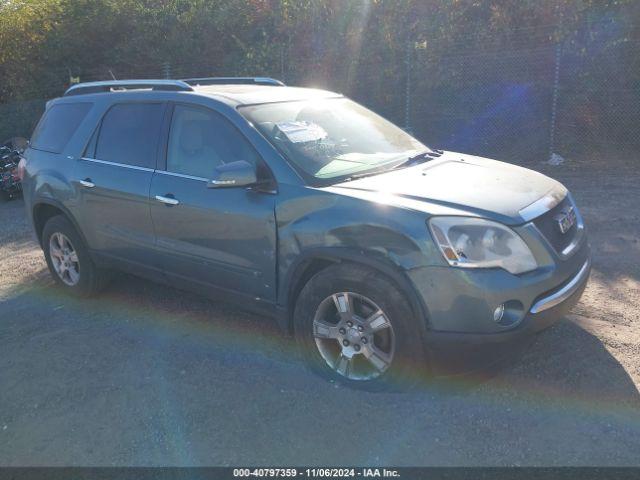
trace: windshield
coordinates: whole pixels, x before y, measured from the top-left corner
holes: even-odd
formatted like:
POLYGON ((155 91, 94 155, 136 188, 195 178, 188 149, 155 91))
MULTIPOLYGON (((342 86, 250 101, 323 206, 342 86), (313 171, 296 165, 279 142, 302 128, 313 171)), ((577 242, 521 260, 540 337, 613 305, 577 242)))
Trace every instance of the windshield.
POLYGON ((330 98, 321 100, 272 103, 243 107, 238 110, 260 130, 265 137, 280 150, 293 165, 314 183, 323 183, 340 178, 384 170, 405 161, 410 157, 429 150, 424 145, 398 127, 358 104, 345 98, 330 98))

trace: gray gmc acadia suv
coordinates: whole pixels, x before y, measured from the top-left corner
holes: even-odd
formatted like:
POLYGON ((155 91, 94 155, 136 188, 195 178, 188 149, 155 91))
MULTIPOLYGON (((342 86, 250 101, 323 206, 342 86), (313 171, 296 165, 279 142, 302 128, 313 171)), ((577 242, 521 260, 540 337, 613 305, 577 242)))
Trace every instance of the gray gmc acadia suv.
POLYGON ((283 331, 293 333, 303 358, 315 372, 350 385, 372 388, 414 384, 444 358, 463 358, 466 351, 512 345, 551 325, 579 300, 590 273, 590 254, 583 221, 570 194, 560 183, 528 169, 475 156, 430 149, 398 127, 343 96, 328 91, 288 87, 275 79, 250 77, 97 82, 72 86, 63 97, 49 102, 21 162, 26 208, 54 279, 66 290, 83 297, 98 292, 111 270, 119 270, 238 303, 244 307, 276 318, 283 331))

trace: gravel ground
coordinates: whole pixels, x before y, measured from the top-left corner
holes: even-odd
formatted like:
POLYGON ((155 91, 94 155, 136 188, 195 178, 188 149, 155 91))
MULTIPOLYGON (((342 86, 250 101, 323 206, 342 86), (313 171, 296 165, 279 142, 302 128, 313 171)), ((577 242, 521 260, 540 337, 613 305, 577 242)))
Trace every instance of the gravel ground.
POLYGON ((130 277, 121 276, 97 299, 78 301, 63 295, 50 281, 42 254, 33 240, 19 200, 0 205, 0 465, 307 465, 601 465, 640 465, 640 267, 639 176, 633 168, 600 171, 563 166, 546 168, 548 173, 564 182, 573 192, 587 223, 594 254, 593 273, 585 294, 572 313, 551 329, 541 333, 520 357, 491 379, 452 379, 449 385, 409 394, 365 393, 335 386, 309 374, 296 359, 290 341, 281 337, 273 322, 183 292, 130 277))

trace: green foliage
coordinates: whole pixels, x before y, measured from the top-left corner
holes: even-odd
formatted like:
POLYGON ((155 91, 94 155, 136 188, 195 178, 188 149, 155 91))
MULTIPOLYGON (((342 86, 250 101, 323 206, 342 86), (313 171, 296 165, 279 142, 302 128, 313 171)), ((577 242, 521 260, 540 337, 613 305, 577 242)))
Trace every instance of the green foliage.
MULTIPOLYGON (((526 68, 506 68, 488 63, 483 55, 508 57, 539 47, 553 47, 558 41, 590 66, 576 74, 584 88, 598 89, 606 76, 615 78, 619 89, 636 88, 640 79, 639 32, 640 2, 633 0, 195 0, 0 0, 0 104, 50 98, 62 94, 72 76, 85 81, 109 79, 112 73, 119 78, 162 77, 162 64, 169 63, 173 78, 212 75, 270 75, 294 84, 326 87, 349 94, 397 120, 401 120, 408 59, 414 64, 412 88, 426 99, 430 92, 443 90, 452 98, 461 97, 459 89, 465 85, 505 81, 553 84, 553 56, 538 63, 527 62, 526 68), (466 54, 472 61, 459 62, 466 54)), ((451 102, 441 108, 453 109, 451 102)))
POLYGON ((621 1, 576 0, 570 3, 547 0, 476 1, 422 0, 91 0, 4 0, 0 5, 0 103, 30 98, 55 96, 64 89, 70 75, 79 76, 83 81, 110 78, 110 71, 119 76, 159 76, 162 63, 168 61, 179 74, 261 74, 286 75, 301 83, 310 82, 349 91, 358 78, 376 70, 376 83, 370 87, 382 92, 389 86, 379 80, 396 76, 404 58, 406 39, 409 34, 417 41, 427 41, 430 55, 467 45, 507 44, 527 27, 536 37, 557 35, 556 25, 561 19, 566 36, 577 25, 619 13, 617 20, 621 25, 633 17, 623 12, 633 10, 633 0, 621 1))

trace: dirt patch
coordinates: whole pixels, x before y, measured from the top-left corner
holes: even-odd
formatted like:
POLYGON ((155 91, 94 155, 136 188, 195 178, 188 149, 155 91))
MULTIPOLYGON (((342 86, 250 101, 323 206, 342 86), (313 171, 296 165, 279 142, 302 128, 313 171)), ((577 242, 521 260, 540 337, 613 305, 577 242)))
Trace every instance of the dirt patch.
POLYGON ((0 204, 0 360, 0 465, 355 465, 638 465, 640 461, 640 260, 639 175, 633 168, 600 170, 586 169, 575 163, 559 167, 535 166, 569 186, 585 218, 593 254, 593 274, 581 301, 562 322, 541 334, 503 373, 480 384, 458 379, 454 389, 432 389, 416 394, 374 394, 341 388, 310 375, 299 363, 289 342, 281 336, 273 322, 186 293, 126 276, 120 277, 97 299, 80 301, 68 298, 51 284, 40 249, 32 238, 20 201, 0 204))

